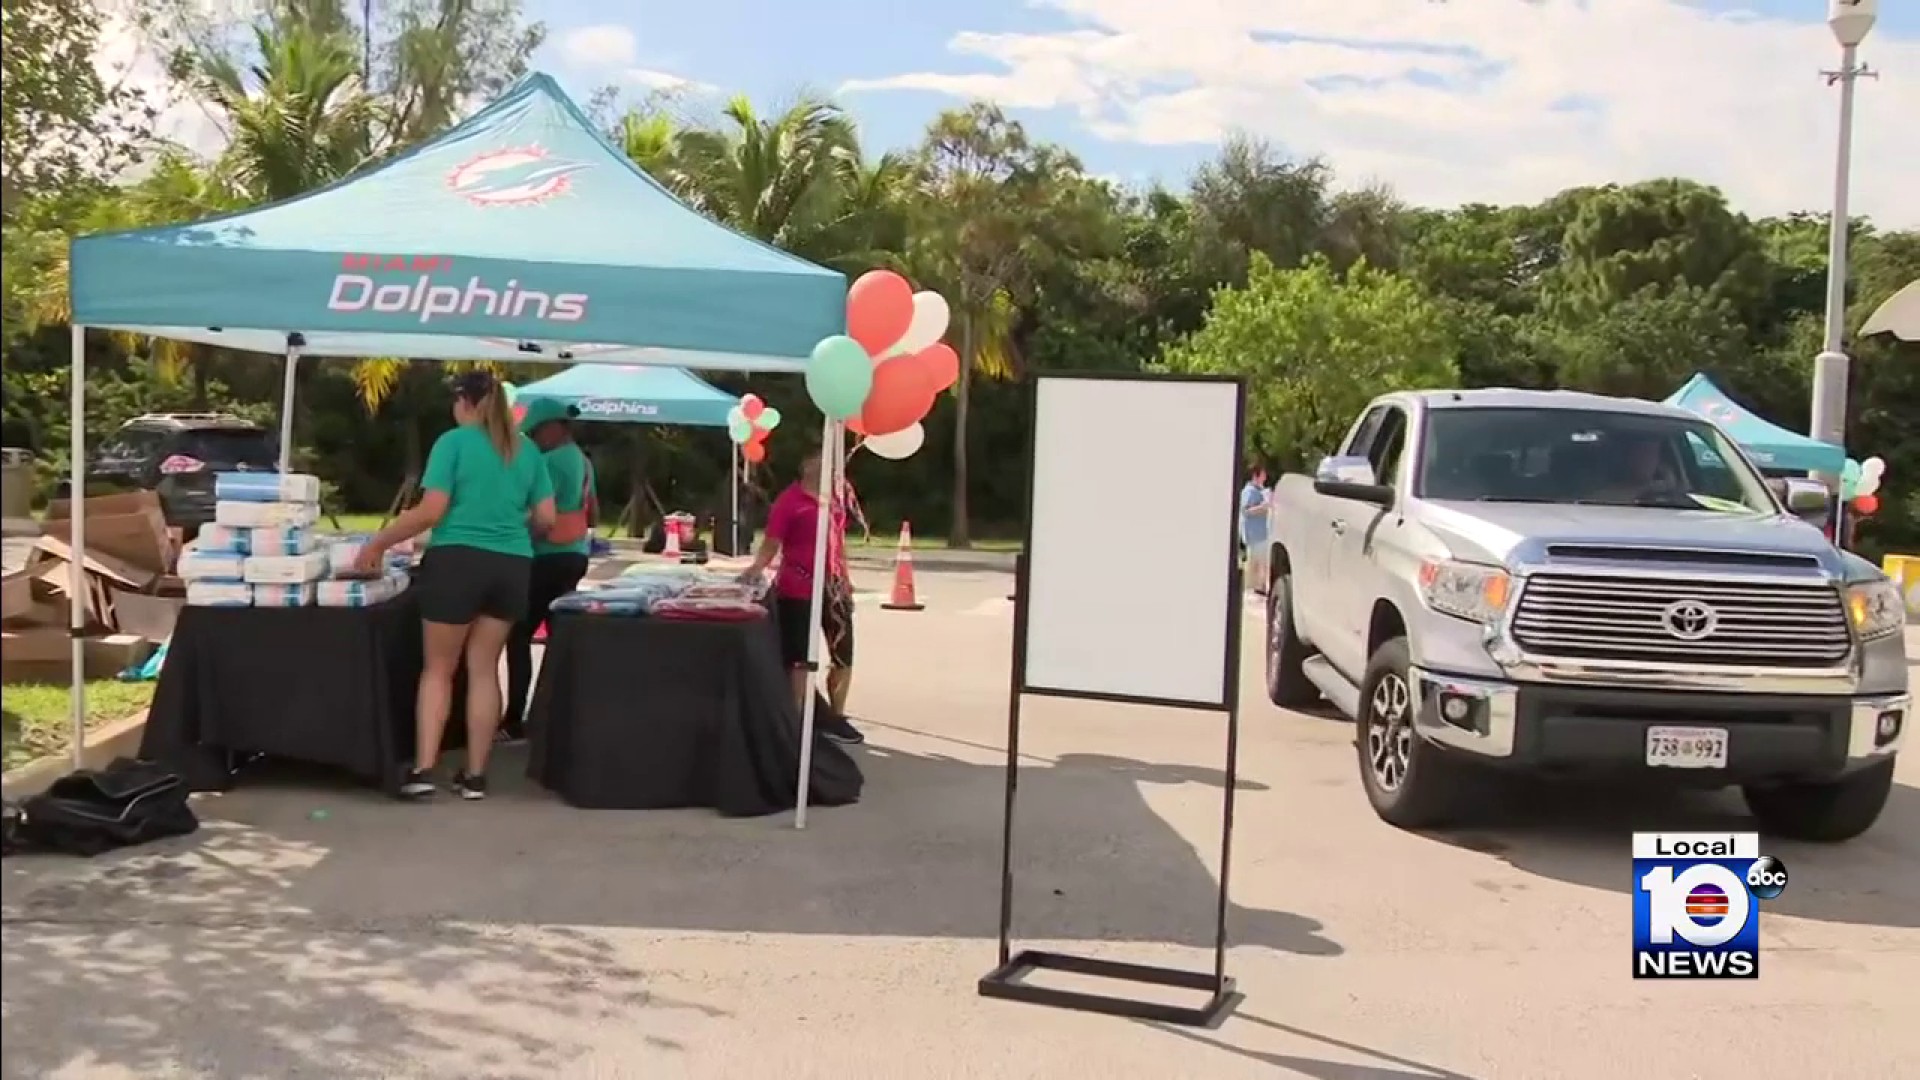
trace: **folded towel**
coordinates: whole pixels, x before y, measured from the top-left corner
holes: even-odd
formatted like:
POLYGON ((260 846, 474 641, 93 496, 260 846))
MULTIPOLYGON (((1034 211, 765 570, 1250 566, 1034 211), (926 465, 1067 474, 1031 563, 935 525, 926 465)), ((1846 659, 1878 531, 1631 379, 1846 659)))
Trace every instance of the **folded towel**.
POLYGON ((311 526, 317 522, 319 514, 318 504, 308 502, 253 502, 222 500, 215 504, 215 519, 217 524, 238 528, 257 528, 298 526, 311 526))
POLYGON ((320 496, 320 483, 316 476, 293 473, 263 472, 216 473, 215 482, 215 494, 217 499, 225 501, 259 502, 318 503, 320 496))

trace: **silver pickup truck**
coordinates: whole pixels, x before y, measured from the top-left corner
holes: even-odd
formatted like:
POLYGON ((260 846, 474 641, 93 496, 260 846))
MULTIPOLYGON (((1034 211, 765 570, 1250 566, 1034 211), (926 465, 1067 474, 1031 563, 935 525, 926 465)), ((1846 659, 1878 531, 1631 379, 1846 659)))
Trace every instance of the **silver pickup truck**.
POLYGON ((1283 476, 1272 499, 1266 683, 1275 704, 1297 708, 1323 697, 1356 721, 1360 772, 1368 798, 1381 818, 1408 829, 1446 824, 1475 799, 1474 770, 1490 765, 1535 772, 1620 770, 1703 787, 1739 784, 1763 831, 1788 838, 1841 842, 1869 829, 1886 803, 1911 704, 1903 644, 1904 604, 1896 586, 1868 562, 1835 548, 1812 523, 1827 514, 1827 490, 1814 480, 1767 480, 1712 422, 1668 406, 1561 391, 1476 390, 1394 393, 1373 401, 1315 476, 1283 476))

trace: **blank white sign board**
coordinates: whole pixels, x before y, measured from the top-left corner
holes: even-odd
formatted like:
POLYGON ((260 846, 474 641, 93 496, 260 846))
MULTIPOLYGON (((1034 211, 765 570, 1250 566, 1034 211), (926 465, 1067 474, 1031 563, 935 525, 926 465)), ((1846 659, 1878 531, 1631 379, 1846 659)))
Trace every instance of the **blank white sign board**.
POLYGON ((1217 708, 1228 704, 1229 620, 1237 609, 1233 592, 1241 387, 1238 382, 1150 378, 1114 379, 1042 376, 1037 383, 1025 598, 1024 689, 1030 692, 1132 698, 1217 708))

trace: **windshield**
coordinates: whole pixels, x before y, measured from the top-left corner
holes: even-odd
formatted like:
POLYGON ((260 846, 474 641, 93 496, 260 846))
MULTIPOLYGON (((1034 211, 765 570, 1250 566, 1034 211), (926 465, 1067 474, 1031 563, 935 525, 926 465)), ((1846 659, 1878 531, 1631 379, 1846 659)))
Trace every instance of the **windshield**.
POLYGON ((1559 503, 1662 507, 1677 509, 1772 513, 1779 510, 1765 484, 1718 429, 1707 421, 1598 410, 1494 408, 1440 408, 1429 411, 1415 491, 1424 498, 1442 500, 1559 503))

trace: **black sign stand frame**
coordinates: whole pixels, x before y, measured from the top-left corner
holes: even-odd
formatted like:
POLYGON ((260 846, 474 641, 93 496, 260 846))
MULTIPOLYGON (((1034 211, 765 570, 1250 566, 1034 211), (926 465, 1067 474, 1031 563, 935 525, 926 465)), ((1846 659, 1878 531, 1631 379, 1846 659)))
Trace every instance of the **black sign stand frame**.
MULTIPOLYGON (((1030 564, 1026 553, 1032 546, 1035 447, 1030 440, 1027 457, 1027 524, 1022 553, 1017 559, 1009 696, 997 966, 977 982, 980 996, 1188 1027, 1216 1028, 1243 998, 1226 972, 1230 875, 1238 762, 1243 586, 1238 546, 1238 476, 1227 512, 1231 523, 1224 563, 1229 579, 1222 701, 1201 703, 1112 693, 1032 687, 1027 684, 1026 656, 1030 564), (1223 713, 1226 723, 1219 885, 1215 915, 1213 969, 1210 973, 1100 959, 1033 949, 1012 950, 1014 871, 1012 855, 1018 787, 1022 701, 1030 695, 1223 713), (1038 986, 1026 980, 1035 972, 1045 970, 1147 985, 1200 991, 1208 995, 1204 1005, 1189 1007, 1119 996, 1038 986)), ((1099 373, 1048 373, 1035 382, 1027 427, 1030 437, 1037 431, 1039 384, 1049 379, 1130 379, 1180 382, 1225 382, 1237 385, 1234 443, 1236 470, 1245 455, 1246 387, 1240 378, 1099 373)))

